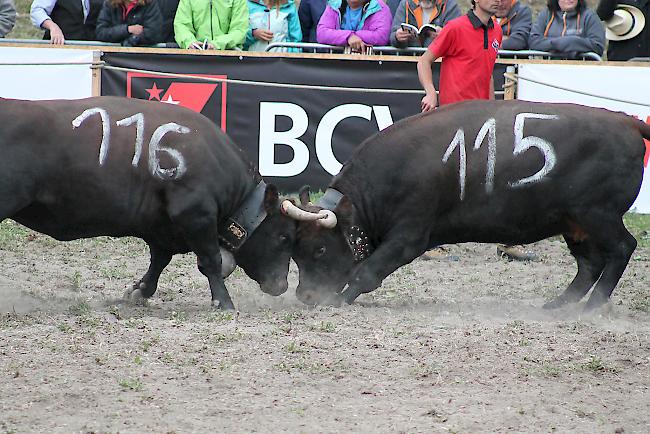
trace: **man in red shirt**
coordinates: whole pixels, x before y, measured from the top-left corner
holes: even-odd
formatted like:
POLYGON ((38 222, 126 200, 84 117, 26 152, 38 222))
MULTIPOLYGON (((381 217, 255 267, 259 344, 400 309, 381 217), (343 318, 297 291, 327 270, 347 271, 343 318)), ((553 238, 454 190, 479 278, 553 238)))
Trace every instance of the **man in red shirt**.
POLYGON ((506 0, 472 0, 473 9, 466 15, 448 22, 428 49, 420 58, 417 65, 418 77, 427 94, 422 100, 422 111, 428 111, 438 106, 438 99, 432 76, 431 65, 437 58, 442 57, 440 80, 440 105, 471 99, 494 99, 494 87, 492 75, 495 62, 502 39, 502 32, 500 26, 496 25, 492 18, 496 13, 501 2, 506 0))
MULTIPOLYGON (((419 79, 426 93, 421 102, 422 112, 434 109, 438 104, 437 92, 433 83, 431 67, 436 58, 442 57, 440 80, 440 105, 473 99, 494 99, 494 84, 492 76, 496 59, 502 40, 502 28, 494 23, 493 17, 497 12, 501 3, 508 0, 472 0, 473 9, 466 15, 455 19, 447 23, 438 36, 429 46, 427 50, 420 58, 417 65, 419 79)), ((497 253, 501 256, 517 260, 533 260, 537 256, 517 246, 497 245, 497 253)), ((426 260, 441 256, 441 252, 429 251, 424 254, 426 260)))

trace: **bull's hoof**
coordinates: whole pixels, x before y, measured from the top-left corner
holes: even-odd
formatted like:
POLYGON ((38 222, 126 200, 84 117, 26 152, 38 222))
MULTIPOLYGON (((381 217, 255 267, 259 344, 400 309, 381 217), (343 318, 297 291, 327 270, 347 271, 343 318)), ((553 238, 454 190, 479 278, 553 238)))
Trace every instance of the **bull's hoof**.
POLYGON ((145 284, 141 282, 136 284, 131 288, 126 290, 123 296, 124 300, 136 305, 146 306, 148 302, 148 299, 144 297, 141 288, 145 284))
POLYGON ((345 291, 340 296, 345 303, 349 305, 353 303, 359 295, 359 293, 355 291, 350 291, 349 289, 345 291))
POLYGON ((218 300, 212 300, 211 304, 212 308, 222 310, 235 310, 235 307, 231 300, 220 301, 218 300))
POLYGON ((593 292, 584 307, 584 313, 592 313, 596 310, 604 306, 609 302, 609 298, 604 296, 597 292, 593 292))
POLYGON ((548 302, 543 305, 543 309, 551 310, 552 309, 557 309, 566 305, 569 303, 569 299, 568 301, 567 298, 562 295, 561 295, 556 298, 548 302))

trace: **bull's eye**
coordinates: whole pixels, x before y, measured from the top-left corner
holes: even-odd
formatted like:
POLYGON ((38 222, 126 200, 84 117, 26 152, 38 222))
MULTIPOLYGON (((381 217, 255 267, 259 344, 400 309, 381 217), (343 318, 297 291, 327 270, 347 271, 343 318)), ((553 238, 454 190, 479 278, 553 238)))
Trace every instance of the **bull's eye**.
POLYGON ((315 250, 314 255, 315 258, 319 258, 324 255, 326 251, 326 247, 325 246, 321 246, 315 250))
POLYGON ((285 234, 284 234, 279 237, 281 245, 282 244, 287 244, 289 240, 289 236, 285 234))

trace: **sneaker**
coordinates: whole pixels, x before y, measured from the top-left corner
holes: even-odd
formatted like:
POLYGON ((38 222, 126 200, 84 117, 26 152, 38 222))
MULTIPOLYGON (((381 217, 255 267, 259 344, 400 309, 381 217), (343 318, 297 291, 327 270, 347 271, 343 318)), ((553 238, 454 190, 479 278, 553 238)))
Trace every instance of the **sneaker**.
POLYGON ((537 256, 534 252, 525 251, 523 246, 515 246, 503 245, 499 244, 501 245, 497 245, 497 255, 502 258, 509 260, 524 261, 533 261, 537 260, 537 256))

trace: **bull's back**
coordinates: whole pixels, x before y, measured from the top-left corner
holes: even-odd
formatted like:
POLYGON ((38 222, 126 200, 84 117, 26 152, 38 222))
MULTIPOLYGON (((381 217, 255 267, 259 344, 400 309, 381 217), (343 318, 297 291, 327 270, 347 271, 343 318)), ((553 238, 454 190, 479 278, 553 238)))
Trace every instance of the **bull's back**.
MULTIPOLYGON (((215 127, 206 119, 185 109, 123 98, 102 97, 71 101, 1 101, 3 125, 12 125, 0 134, 0 148, 3 154, 1 187, 5 196, 12 196, 15 209, 8 216, 32 228, 60 239, 69 239, 102 235, 158 236, 167 233, 170 238, 174 238, 174 229, 167 214, 167 202, 170 190, 188 188, 201 183, 205 175, 221 163, 215 156, 227 159, 234 151, 221 143, 210 131, 215 127), (174 170, 179 173, 179 161, 166 152, 149 153, 149 148, 155 141, 157 146, 175 149, 183 160, 184 173, 174 179, 174 170), (156 138, 154 133, 160 126, 172 122, 186 128, 186 133, 172 129, 156 138), (166 169, 171 176, 165 179, 155 175, 151 168, 166 169)), ((231 158, 230 164, 237 165, 239 160, 231 158)))
MULTIPOLYGON (((568 216, 594 206, 611 209, 622 215, 631 205, 638 194, 643 174, 644 143, 641 136, 625 115, 568 104, 539 104, 523 102, 497 102, 473 101, 445 107, 427 115, 419 115, 398 123, 367 141, 337 178, 337 182, 345 184, 347 178, 353 179, 360 190, 373 192, 375 204, 391 204, 389 212, 394 220, 414 212, 428 214, 440 242, 479 241, 497 241, 506 236, 521 242, 556 234, 568 216)), ((383 222, 388 228, 393 222, 383 222)))

